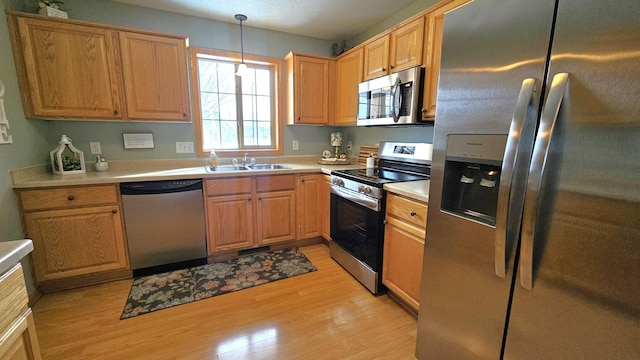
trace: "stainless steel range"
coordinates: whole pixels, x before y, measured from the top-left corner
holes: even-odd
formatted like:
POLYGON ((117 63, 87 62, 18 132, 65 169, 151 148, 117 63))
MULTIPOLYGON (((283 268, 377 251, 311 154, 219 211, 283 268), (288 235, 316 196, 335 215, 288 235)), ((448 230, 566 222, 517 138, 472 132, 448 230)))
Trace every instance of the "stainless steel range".
POLYGON ((348 271, 370 291, 375 294, 386 290, 381 282, 384 236, 385 192, 382 185, 389 183, 429 179, 431 165, 432 143, 380 142, 378 156, 379 160, 377 168, 339 171, 333 171, 331 177, 331 236, 330 251, 331 257, 348 271))

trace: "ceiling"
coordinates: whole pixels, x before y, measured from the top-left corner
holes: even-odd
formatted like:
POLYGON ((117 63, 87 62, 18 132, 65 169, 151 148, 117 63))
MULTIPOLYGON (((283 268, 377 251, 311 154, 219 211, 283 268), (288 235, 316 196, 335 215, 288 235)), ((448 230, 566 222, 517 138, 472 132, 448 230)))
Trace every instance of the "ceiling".
POLYGON ((416 0, 260 0, 111 0, 118 2, 177 13, 207 18, 230 23, 239 23, 233 16, 238 13, 246 15, 248 19, 243 22, 243 26, 255 27, 335 41, 352 39, 410 4, 416 0))

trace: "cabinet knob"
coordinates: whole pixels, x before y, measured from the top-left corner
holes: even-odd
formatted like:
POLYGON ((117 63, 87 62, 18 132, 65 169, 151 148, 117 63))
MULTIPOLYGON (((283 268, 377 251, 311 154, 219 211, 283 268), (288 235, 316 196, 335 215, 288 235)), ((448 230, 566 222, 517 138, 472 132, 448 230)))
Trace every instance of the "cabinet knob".
POLYGON ((251 197, 250 197, 246 200, 250 202, 251 201, 251 197))
POLYGON ((185 112, 184 111, 182 115, 184 116, 182 117, 187 117, 187 113, 185 112))
POLYGON ((297 121, 300 121, 301 119, 301 117, 297 117, 297 121))
POLYGON ((303 179, 301 179, 301 182, 304 183, 306 181, 303 179))
POLYGON ((114 214, 116 214, 118 211, 119 210, 113 209, 112 212, 114 214))
POLYGON ((413 216, 411 217, 416 216, 416 212, 415 211, 411 211, 410 214, 410 216, 413 216))
POLYGON ((118 115, 118 113, 119 113, 117 109, 115 109, 113 113, 115 114, 113 115, 118 115))
POLYGON ((426 113, 428 111, 424 108, 422 108, 421 111, 422 113, 426 113))
POLYGON ((385 225, 388 224, 387 220, 385 220, 387 219, 383 220, 383 224, 385 225))
POLYGON ((67 199, 70 201, 74 200, 74 196, 73 195, 69 195, 67 199))
POLYGON ((386 70, 386 68, 382 67, 381 70, 383 72, 387 71, 386 70))
POLYGON ((392 65, 390 65, 390 69, 394 69, 394 66, 392 65))
POLYGON ((259 195, 258 200, 262 200, 261 195, 260 197, 259 195))

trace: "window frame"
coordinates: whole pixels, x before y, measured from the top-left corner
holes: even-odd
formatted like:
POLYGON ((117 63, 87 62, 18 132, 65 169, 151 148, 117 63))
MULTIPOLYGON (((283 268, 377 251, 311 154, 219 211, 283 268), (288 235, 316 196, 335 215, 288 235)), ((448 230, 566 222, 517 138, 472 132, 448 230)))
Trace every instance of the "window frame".
MULTIPOLYGON (((283 155, 284 151, 283 142, 283 135, 284 123, 282 117, 282 107, 283 97, 280 95, 281 91, 281 82, 283 63, 282 59, 244 53, 244 60, 246 64, 255 64, 273 66, 274 76, 273 95, 275 99, 273 103, 274 109, 274 117, 272 125, 274 132, 274 144, 269 148, 222 149, 215 149, 217 156, 241 156, 249 151, 252 155, 259 156, 283 155)), ((199 47, 190 47, 191 79, 192 102, 196 135, 196 153, 198 157, 205 157, 209 155, 210 150, 203 150, 203 124, 201 108, 199 80, 198 55, 200 54, 223 58, 227 61, 232 61, 238 64, 241 62, 241 54, 233 52, 219 50, 199 47)))

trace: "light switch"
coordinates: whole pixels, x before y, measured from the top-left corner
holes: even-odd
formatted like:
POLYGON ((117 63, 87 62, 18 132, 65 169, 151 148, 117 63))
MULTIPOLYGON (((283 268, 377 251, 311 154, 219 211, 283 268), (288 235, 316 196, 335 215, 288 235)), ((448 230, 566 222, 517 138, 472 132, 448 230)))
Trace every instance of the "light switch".
POLYGON ((292 150, 297 151, 299 150, 299 141, 297 140, 293 140, 292 145, 292 150))
POLYGON ((90 146, 91 154, 96 155, 100 155, 101 153, 102 155, 100 142, 90 142, 90 146))
POLYGON ((193 142, 176 142, 176 153, 194 153, 194 149, 193 142))

